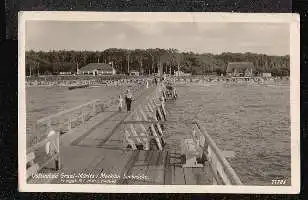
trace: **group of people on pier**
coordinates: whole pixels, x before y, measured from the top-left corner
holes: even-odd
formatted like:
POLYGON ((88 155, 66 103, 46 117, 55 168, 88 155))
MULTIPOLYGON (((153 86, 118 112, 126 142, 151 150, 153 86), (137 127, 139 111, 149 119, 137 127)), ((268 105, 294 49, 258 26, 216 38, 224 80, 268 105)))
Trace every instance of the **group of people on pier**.
MULTIPOLYGON (((127 89, 125 95, 124 94, 126 107, 127 108, 127 112, 131 111, 131 106, 133 99, 133 95, 130 89, 127 89)), ((123 104, 124 100, 122 96, 123 95, 119 95, 118 104, 118 108, 120 112, 121 112, 123 108, 123 104)))
MULTIPOLYGON (((155 77, 154 76, 153 82, 157 88, 158 86, 159 88, 159 96, 161 101, 165 102, 168 97, 169 99, 171 95, 175 100, 177 96, 177 95, 175 87, 173 87, 171 82, 167 80, 161 80, 155 77)), ((124 95, 124 99, 122 95, 119 95, 118 102, 118 110, 121 111, 122 111, 124 105, 124 101, 125 101, 126 107, 127 112, 131 111, 132 103, 134 100, 132 91, 129 89, 127 89, 124 95)), ((149 81, 148 79, 145 83, 147 89, 148 87, 149 89, 149 81)))

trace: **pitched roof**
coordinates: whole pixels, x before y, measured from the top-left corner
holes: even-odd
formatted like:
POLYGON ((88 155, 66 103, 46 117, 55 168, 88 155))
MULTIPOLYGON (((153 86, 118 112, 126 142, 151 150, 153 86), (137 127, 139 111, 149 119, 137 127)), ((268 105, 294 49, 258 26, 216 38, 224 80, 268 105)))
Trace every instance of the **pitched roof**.
POLYGON ((232 62, 228 63, 228 64, 226 72, 229 73, 233 73, 236 68, 236 71, 240 73, 244 73, 247 69, 249 70, 253 70, 254 68, 254 67, 253 63, 249 62, 232 62))
POLYGON ((112 71, 113 69, 111 65, 103 63, 90 63, 85 66, 79 69, 81 71, 88 71, 97 70, 112 71))

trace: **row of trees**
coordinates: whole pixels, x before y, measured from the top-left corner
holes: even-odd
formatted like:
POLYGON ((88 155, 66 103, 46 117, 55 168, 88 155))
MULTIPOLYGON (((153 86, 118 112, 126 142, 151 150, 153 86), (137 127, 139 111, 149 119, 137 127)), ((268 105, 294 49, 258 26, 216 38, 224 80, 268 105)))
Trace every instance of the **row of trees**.
POLYGON ((180 52, 176 49, 134 49, 136 50, 110 48, 103 51, 58 51, 42 52, 26 51, 26 69, 27 75, 44 74, 59 74, 59 72, 76 72, 78 67, 79 69, 89 63, 98 62, 108 63, 112 62, 114 66, 119 74, 125 74, 132 70, 136 70, 145 74, 157 73, 159 68, 162 68, 164 73, 173 73, 179 69, 184 72, 193 74, 224 73, 226 70, 228 62, 235 62, 248 61, 253 63, 257 72, 271 72, 275 75, 289 75, 290 68, 289 65, 290 60, 289 56, 271 56, 249 53, 223 53, 219 55, 209 54, 211 53, 201 54, 190 52, 180 52))

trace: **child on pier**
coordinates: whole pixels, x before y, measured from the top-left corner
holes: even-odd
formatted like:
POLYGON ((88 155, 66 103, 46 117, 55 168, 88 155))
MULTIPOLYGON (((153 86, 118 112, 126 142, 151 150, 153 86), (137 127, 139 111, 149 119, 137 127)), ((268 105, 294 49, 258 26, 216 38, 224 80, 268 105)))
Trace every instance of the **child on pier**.
POLYGON ((118 101, 119 101, 118 108, 121 113, 123 106, 123 99, 121 95, 120 94, 118 101))

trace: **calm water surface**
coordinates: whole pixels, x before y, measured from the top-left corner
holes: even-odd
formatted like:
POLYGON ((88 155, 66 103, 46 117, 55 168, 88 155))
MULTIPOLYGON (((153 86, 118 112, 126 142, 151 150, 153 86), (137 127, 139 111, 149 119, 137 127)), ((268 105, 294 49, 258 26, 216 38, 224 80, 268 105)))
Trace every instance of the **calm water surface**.
MULTIPOLYGON (((290 182, 290 139, 291 135, 290 128, 290 105, 289 97, 290 93, 288 84, 282 85, 263 86, 239 85, 227 86, 222 84, 204 87, 197 86, 189 87, 185 86, 176 88, 179 94, 179 98, 173 105, 167 105, 167 110, 173 112, 173 120, 177 120, 181 121, 197 119, 201 121, 207 131, 212 137, 220 149, 225 150, 233 150, 236 154, 235 158, 228 159, 244 184, 255 185, 271 185, 271 180, 275 178, 288 178, 290 182)), ((183 128, 183 122, 176 125, 168 125, 169 131, 175 131, 180 128, 183 131, 192 131, 188 128, 183 128)))
POLYGON ((26 89, 26 95, 27 125, 28 129, 34 121, 35 122, 39 119, 59 112, 65 109, 71 108, 96 99, 106 99, 106 101, 111 98, 116 99, 119 94, 124 91, 123 89, 99 87, 100 88, 85 88, 81 89, 69 90, 63 87, 30 87, 26 89))

